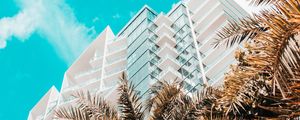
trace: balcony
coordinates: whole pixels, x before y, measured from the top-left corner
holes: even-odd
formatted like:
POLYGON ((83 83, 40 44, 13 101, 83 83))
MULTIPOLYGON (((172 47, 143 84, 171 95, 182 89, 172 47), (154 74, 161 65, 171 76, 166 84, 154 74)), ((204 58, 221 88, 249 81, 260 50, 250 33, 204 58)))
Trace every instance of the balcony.
POLYGON ((106 55, 107 56, 113 56, 122 54, 126 54, 127 52, 127 46, 114 46, 115 48, 115 50, 108 51, 106 55))
MULTIPOLYGON (((106 77, 113 75, 116 73, 120 73, 118 72, 122 71, 126 69, 126 65, 121 65, 123 66, 119 66, 111 68, 110 67, 110 71, 106 71, 105 74, 106 77)), ((126 61, 125 60, 125 62, 126 62, 126 61)))
POLYGON ((172 56, 172 57, 176 58, 178 55, 177 51, 173 48, 175 47, 172 47, 168 44, 166 44, 160 48, 157 54, 158 56, 162 57, 168 55, 172 56))
POLYGON ((119 71, 120 70, 115 68, 125 69, 126 63, 127 63, 127 59, 125 58, 122 59, 119 59, 108 63, 105 67, 105 71, 106 75, 110 75, 111 74, 119 71))
POLYGON ((217 86, 215 87, 222 85, 223 84, 223 80, 225 76, 225 72, 226 74, 229 70, 229 66, 231 65, 229 65, 225 67, 221 70, 220 71, 218 74, 213 77, 208 81, 209 85, 213 86, 217 86))
POLYGON ((192 71, 193 72, 197 70, 199 72, 200 72, 200 68, 198 60, 197 62, 191 62, 193 63, 189 66, 184 65, 180 67, 191 73, 192 75, 192 71))
POLYGON ((234 58, 234 53, 236 49, 237 46, 233 46, 232 48, 227 49, 224 47, 219 47, 215 49, 211 49, 205 53, 206 57, 202 60, 203 64, 209 65, 210 64, 214 63, 214 62, 223 58, 226 56, 230 56, 230 57, 234 58))
POLYGON ((101 67, 103 60, 103 56, 97 56, 93 57, 89 62, 90 64, 93 68, 101 67))
POLYGON ((124 66, 114 67, 115 68, 109 71, 106 71, 104 75, 104 80, 108 79, 112 77, 117 77, 115 76, 120 77, 121 73, 125 71, 126 69, 126 65, 122 65, 124 66))
POLYGON ((185 88, 187 91, 191 91, 196 85, 195 83, 188 79, 187 79, 185 80, 184 80, 186 85, 185 88))
POLYGON ((212 34, 215 34, 216 30, 217 30, 223 25, 226 20, 227 19, 225 14, 223 13, 225 12, 221 12, 215 15, 217 16, 213 19, 206 22, 208 23, 201 23, 201 21, 196 25, 195 30, 196 30, 198 34, 196 38, 201 41, 202 40, 206 39, 206 38, 212 34))
POLYGON ((214 47, 213 43, 215 42, 215 38, 217 38, 217 36, 215 35, 211 35, 209 36, 204 39, 197 39, 198 42, 202 43, 202 44, 198 46, 200 52, 204 53, 211 49, 215 49, 212 47, 214 47))
POLYGON ((158 26, 162 26, 164 24, 168 26, 171 26, 172 22, 173 23, 169 18, 162 14, 157 15, 159 16, 154 20, 154 23, 158 26))
POLYGON ((117 81, 119 81, 120 77, 125 70, 125 67, 122 67, 118 68, 111 72, 106 74, 103 80, 103 82, 105 86, 111 86, 116 85, 117 81))
POLYGON ((175 80, 180 81, 182 81, 182 77, 180 73, 178 71, 171 67, 167 67, 169 68, 163 69, 163 72, 161 72, 159 77, 157 78, 160 80, 171 81, 175 80))
POLYGON ((163 36, 161 35, 166 34, 170 36, 174 36, 175 32, 168 26, 165 24, 163 24, 157 28, 154 32, 157 36, 163 36))
POLYGON ((113 55, 121 52, 126 51, 127 47, 126 45, 128 44, 125 42, 121 42, 119 43, 121 44, 117 45, 112 44, 114 45, 108 45, 107 49, 106 53, 107 51, 107 56, 113 55))
POLYGON ((84 90, 88 90, 97 89, 101 86, 100 85, 101 78, 93 78, 95 79, 88 80, 85 82, 83 82, 79 84, 75 85, 65 88, 63 88, 61 92, 63 94, 61 95, 67 96, 71 96, 71 94, 75 91, 83 89, 84 90))
POLYGON ((156 42, 157 45, 160 46, 165 46, 163 45, 168 44, 173 47, 176 45, 176 41, 167 34, 166 33, 164 34, 158 38, 158 40, 156 42))
MULTIPOLYGON (((195 11, 194 12, 193 16, 191 17, 192 21, 198 22, 201 18, 202 20, 208 17, 209 16, 215 16, 217 12, 218 13, 221 13, 219 12, 223 11, 223 7, 221 5, 218 0, 206 0, 205 3, 201 4, 200 7, 198 5, 198 9, 195 11)), ((212 18, 208 18, 210 19, 205 19, 208 20, 212 20, 212 18)))
POLYGON ((162 56, 164 57, 159 61, 158 67, 159 65, 159 68, 164 69, 162 70, 166 69, 166 68, 171 66, 172 67, 175 69, 179 69, 180 67, 179 63, 177 61, 173 56, 167 55, 166 56, 162 56))
POLYGON ((98 77, 100 78, 101 76, 102 70, 101 66, 100 68, 94 69, 89 70, 85 72, 83 72, 79 74, 74 77, 76 81, 76 83, 80 83, 86 81, 86 80, 98 77))
POLYGON ((225 15, 221 6, 221 4, 216 4, 214 7, 207 12, 206 13, 206 14, 201 16, 201 19, 200 19, 196 21, 195 30, 200 30, 200 29, 205 27, 207 25, 220 17, 221 16, 217 16, 221 13, 225 15))
POLYGON ((109 71, 110 71, 115 68, 121 66, 125 66, 127 62, 127 56, 126 58, 127 54, 126 53, 127 51, 126 50, 122 51, 124 50, 120 51, 114 54, 109 55, 106 57, 106 61, 104 66, 105 66, 104 68, 106 72, 109 71))
POLYGON ((234 63, 235 59, 234 61, 234 57, 233 59, 232 56, 228 55, 226 56, 221 57, 218 61, 217 61, 213 63, 211 64, 213 65, 209 65, 208 70, 207 69, 205 75, 209 78, 214 78, 214 76, 218 75, 219 72, 222 72, 223 69, 228 69, 227 66, 233 63, 234 63))
POLYGON ((200 70, 196 69, 195 69, 192 71, 185 71, 181 68, 180 74, 182 75, 184 79, 182 80, 189 84, 193 86, 194 86, 199 83, 202 83, 201 79, 200 79, 202 75, 201 76, 200 70))
POLYGON ((109 46, 113 46, 118 45, 116 46, 121 45, 125 43, 126 43, 126 37, 117 37, 119 38, 110 39, 112 40, 107 40, 107 43, 105 43, 109 46))
POLYGON ((194 12, 195 11, 200 11, 197 9, 204 7, 202 6, 206 6, 206 4, 208 1, 212 1, 210 0, 189 0, 187 3, 188 6, 190 10, 194 12))

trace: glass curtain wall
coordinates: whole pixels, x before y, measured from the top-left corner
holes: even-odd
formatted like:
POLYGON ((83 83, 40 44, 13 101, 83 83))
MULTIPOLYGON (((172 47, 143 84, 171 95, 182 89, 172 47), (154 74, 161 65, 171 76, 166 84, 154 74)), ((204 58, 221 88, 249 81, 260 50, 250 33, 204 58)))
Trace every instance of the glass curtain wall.
POLYGON ((128 26, 121 34, 127 36, 128 51, 127 54, 127 72, 128 80, 132 82, 137 87, 135 88, 139 93, 139 94, 143 95, 148 91, 149 85, 149 83, 157 80, 157 76, 161 71, 156 65, 160 58, 156 55, 157 50, 159 49, 157 45, 154 43, 157 38, 157 37, 154 32, 157 27, 153 22, 152 22, 154 18, 155 20, 156 14, 147 8, 145 8, 128 26))
POLYGON ((169 13, 169 18, 174 21, 174 22, 171 27, 176 32, 174 36, 172 36, 176 39, 176 43, 177 43, 175 47, 177 51, 179 54, 177 58, 176 58, 181 65, 180 69, 178 71, 182 76, 184 82, 184 86, 187 91, 192 92, 196 91, 198 89, 202 86, 201 74, 200 70, 199 61, 196 54, 197 51, 193 42, 192 32, 190 26, 188 18, 186 11, 186 7, 182 4, 181 3, 170 15, 169 13))

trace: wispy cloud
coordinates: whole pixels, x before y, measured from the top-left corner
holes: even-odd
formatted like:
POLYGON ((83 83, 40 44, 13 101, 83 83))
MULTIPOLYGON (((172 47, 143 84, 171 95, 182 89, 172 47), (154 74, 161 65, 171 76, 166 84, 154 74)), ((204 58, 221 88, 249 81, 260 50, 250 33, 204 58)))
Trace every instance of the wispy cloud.
POLYGON ((21 9, 18 14, 11 17, 7 17, 0 19, 0 48, 5 48, 9 39, 13 36, 23 41, 27 39, 32 33, 36 32, 47 39, 56 49, 56 50, 66 62, 70 63, 76 58, 95 36, 95 32, 94 27, 89 28, 82 24, 78 22, 71 8, 62 0, 21 0, 23 1, 17 2, 21 9))
POLYGON ((116 14, 111 17, 114 19, 119 19, 121 17, 119 13, 116 14))

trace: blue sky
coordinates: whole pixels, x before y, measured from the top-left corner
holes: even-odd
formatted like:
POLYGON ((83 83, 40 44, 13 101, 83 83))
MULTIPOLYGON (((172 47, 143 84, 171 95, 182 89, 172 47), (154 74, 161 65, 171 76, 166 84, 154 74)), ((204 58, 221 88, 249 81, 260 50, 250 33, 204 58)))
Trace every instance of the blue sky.
POLYGON ((22 120, 26 119, 29 111, 47 91, 53 85, 60 89, 64 72, 68 67, 95 37, 109 24, 116 34, 142 6, 146 4, 158 12, 162 11, 166 12, 171 8, 172 4, 180 0, 0 0, 0 75, 1 85, 0 89, 1 93, 0 106, 0 120, 22 120))

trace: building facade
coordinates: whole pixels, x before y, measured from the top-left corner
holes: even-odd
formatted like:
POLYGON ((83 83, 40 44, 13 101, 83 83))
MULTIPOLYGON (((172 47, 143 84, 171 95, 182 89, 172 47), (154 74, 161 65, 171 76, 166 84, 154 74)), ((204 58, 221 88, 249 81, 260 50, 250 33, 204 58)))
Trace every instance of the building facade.
POLYGON ((58 100, 60 96, 59 92, 53 85, 50 89, 32 109, 29 113, 28 120, 43 120, 47 119, 48 120, 52 120, 52 119, 54 115, 54 111, 53 111, 57 105, 58 100))
MULTIPOLYGON (((234 50, 241 46, 237 45, 227 49, 223 46, 214 49, 212 44, 216 37, 216 32, 229 21, 237 19, 247 14, 240 6, 232 0, 185 0, 173 5, 172 9, 167 13, 158 13, 146 5, 139 11, 116 36, 108 26, 88 47, 70 67, 65 73, 62 87, 57 97, 44 97, 41 101, 49 99, 56 101, 56 106, 61 106, 66 105, 76 100, 71 96, 72 92, 79 90, 89 90, 93 94, 100 94, 114 106, 118 97, 117 86, 120 77, 123 72, 127 74, 128 80, 134 83, 139 94, 145 96, 150 86, 158 80, 165 80, 170 81, 174 80, 183 81, 186 92, 188 94, 200 89, 205 85, 217 86, 222 85, 222 81, 224 77, 224 73, 229 70, 229 65, 234 62, 234 50)), ((28 120, 53 119, 53 113, 44 110, 49 109, 45 102, 40 102, 31 110, 28 120), (43 109, 37 106, 43 106, 43 109), (41 112, 36 113, 37 110, 41 112)))

